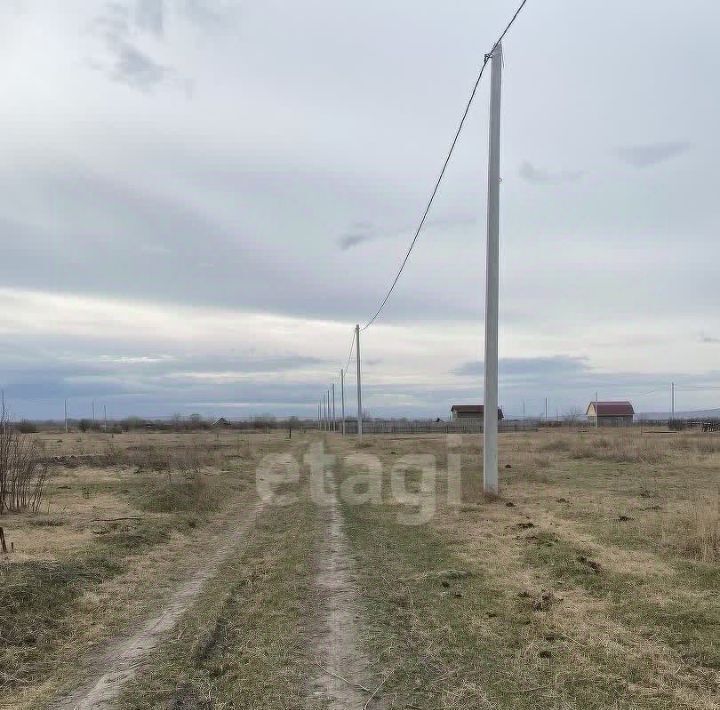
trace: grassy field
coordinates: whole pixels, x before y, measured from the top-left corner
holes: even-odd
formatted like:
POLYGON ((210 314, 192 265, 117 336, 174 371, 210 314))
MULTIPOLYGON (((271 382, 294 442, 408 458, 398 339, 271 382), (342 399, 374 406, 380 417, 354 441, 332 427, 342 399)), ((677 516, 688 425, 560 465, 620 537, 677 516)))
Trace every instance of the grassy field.
POLYGON ((264 455, 277 452, 298 462, 298 477, 272 479, 284 506, 265 501, 242 544, 232 548, 168 637, 143 660, 142 672, 123 688, 119 708, 337 708, 311 681, 319 673, 330 673, 357 688, 368 708, 604 708, 720 708, 720 437, 710 434, 645 434, 635 429, 517 433, 500 436, 501 497, 487 500, 482 493, 482 453, 480 436, 367 436, 363 442, 320 434, 217 434, 41 435, 53 468, 42 513, 0 516, 13 550, 0 565, 0 707, 47 707, 60 689, 92 675, 93 653, 156 611, 234 527, 240 513, 257 505, 256 468, 264 455), (339 639, 357 636, 370 666, 366 677, 349 679, 329 655, 326 622, 333 592, 319 590, 318 577, 328 532, 307 452, 320 445, 336 459, 326 465, 335 482, 347 560, 353 607, 353 634, 337 632, 339 639), (448 497, 448 468, 461 474, 462 499, 448 497))
MULTIPOLYGON (((465 437, 462 445, 463 505, 445 504, 443 472, 438 475, 438 510, 429 524, 417 528, 401 525, 397 514, 404 509, 385 492, 382 505, 346 506, 347 529, 361 567, 361 581, 368 612, 367 642, 393 673, 385 687, 389 707, 450 708, 482 707, 519 708, 717 708, 720 701, 720 441, 707 435, 644 434, 634 431, 510 434, 501 437, 501 500, 484 500, 481 491, 481 450, 478 438, 465 437)), ((420 451, 434 454, 441 469, 447 462, 446 440, 400 438, 373 442, 369 447, 385 464, 420 451)))
POLYGON ((84 660, 98 646, 139 621, 153 609, 161 607, 174 588, 199 565, 220 536, 234 524, 236 510, 249 506, 255 495, 255 460, 275 446, 275 440, 210 434, 152 434, 143 432, 110 437, 99 434, 37 435, 52 466, 45 498, 39 514, 24 513, 0 516, 0 523, 14 551, 0 560, 0 707, 38 707, 69 680, 83 671, 84 660))

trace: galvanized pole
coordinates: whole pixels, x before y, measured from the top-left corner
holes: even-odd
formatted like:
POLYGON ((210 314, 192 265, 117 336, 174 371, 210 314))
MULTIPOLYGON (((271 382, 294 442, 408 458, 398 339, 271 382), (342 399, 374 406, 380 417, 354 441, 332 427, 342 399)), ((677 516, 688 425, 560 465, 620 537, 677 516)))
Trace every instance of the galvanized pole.
POLYGON ((360 328, 360 326, 356 324, 356 352, 357 404, 357 427, 358 439, 362 439, 363 432, 362 419, 362 403, 361 380, 360 328))
POLYGON ((345 408, 344 385, 344 370, 342 369, 340 370, 341 392, 341 416, 342 420, 341 425, 341 431, 343 438, 345 435, 345 408))
POLYGON ((332 428, 333 432, 337 431, 336 413, 335 406, 335 386, 333 382, 332 387, 332 428))
POLYGON ((501 101, 502 63, 502 44, 498 43, 492 55, 490 114, 490 134, 488 184, 486 290, 484 404, 484 468, 484 492, 494 494, 498 494, 498 450, 497 446, 498 428, 498 336, 499 314, 499 232, 501 101))

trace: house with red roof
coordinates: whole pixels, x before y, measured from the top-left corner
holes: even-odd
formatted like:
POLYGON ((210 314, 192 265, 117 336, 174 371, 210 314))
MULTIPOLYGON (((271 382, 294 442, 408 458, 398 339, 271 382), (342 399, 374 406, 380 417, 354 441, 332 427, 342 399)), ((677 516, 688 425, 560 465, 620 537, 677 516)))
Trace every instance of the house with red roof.
POLYGON ((590 422, 598 426, 626 426, 633 424, 634 414, 634 409, 631 403, 627 401, 593 401, 588 405, 586 414, 590 422))

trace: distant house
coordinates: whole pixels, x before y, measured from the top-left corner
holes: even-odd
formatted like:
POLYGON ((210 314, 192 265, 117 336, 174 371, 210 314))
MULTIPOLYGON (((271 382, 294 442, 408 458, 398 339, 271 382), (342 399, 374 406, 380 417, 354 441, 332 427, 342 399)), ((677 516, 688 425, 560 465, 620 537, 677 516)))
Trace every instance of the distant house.
MULTIPOLYGON (((452 420, 484 420, 484 405, 453 405, 451 408, 451 416, 452 420)), ((498 421, 502 420, 504 416, 501 409, 498 407, 498 421)))
POLYGON ((634 410, 632 404, 627 401, 599 401, 590 403, 587 408, 586 414, 591 422, 599 426, 624 426, 633 424, 634 414, 634 410))
POLYGON ((230 427, 231 423, 225 418, 224 417, 220 417, 212 422, 212 426, 215 427, 230 427))

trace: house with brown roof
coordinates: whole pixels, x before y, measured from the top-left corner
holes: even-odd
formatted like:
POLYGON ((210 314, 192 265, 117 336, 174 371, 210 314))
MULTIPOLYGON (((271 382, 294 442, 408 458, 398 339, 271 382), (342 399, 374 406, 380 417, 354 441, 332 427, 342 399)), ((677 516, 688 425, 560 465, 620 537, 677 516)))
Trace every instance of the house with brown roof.
POLYGON ((634 410, 632 404, 627 401, 593 401, 588 405, 586 414, 590 422, 598 426, 626 426, 633 424, 634 414, 634 410))
MULTIPOLYGON (((451 416, 452 420, 475 420, 484 421, 484 405, 453 405, 451 408, 451 416)), ((504 417, 502 410, 498 407, 498 421, 502 420, 504 417)))

